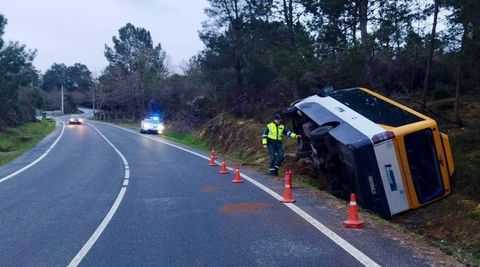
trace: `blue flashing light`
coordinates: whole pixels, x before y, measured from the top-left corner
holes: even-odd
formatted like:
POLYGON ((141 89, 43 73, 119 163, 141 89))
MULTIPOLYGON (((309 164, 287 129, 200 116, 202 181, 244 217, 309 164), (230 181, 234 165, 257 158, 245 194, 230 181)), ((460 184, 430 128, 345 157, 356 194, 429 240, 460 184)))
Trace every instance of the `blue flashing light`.
POLYGON ((161 118, 154 116, 156 117, 151 117, 152 120, 159 121, 160 119, 161 118))

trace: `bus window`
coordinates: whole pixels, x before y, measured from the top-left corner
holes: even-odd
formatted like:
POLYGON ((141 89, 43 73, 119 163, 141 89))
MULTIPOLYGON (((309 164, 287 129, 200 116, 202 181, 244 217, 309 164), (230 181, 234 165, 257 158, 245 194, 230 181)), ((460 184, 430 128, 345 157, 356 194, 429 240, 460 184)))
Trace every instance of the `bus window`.
POLYGON ((416 116, 403 109, 385 101, 359 89, 354 89, 338 90, 331 94, 330 96, 375 123, 392 127, 397 127, 417 122, 424 120, 416 116))
POLYGON ((405 148, 406 148, 409 167, 418 200, 422 204, 430 201, 442 196, 444 193, 444 188, 437 157, 435 150, 435 144, 433 138, 433 134, 431 129, 426 129, 413 133, 404 136, 405 148))

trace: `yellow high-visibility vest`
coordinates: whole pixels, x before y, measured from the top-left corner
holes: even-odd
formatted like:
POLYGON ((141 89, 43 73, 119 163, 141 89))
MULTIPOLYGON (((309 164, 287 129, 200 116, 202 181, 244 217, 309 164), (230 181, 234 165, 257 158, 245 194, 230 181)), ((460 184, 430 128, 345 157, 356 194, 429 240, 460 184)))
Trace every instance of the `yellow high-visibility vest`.
POLYGON ((267 144, 267 139, 275 140, 278 141, 282 141, 282 136, 284 135, 288 136, 294 139, 297 135, 294 133, 285 128, 286 127, 282 124, 277 125, 273 121, 266 126, 266 127, 263 133, 262 138, 262 144, 267 144))

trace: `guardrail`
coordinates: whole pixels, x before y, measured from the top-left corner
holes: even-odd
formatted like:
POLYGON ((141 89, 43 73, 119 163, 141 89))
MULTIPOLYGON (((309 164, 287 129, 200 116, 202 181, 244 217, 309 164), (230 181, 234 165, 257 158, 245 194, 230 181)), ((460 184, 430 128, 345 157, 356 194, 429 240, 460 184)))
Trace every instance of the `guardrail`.
POLYGON ((96 111, 94 114, 94 118, 97 120, 108 121, 119 121, 117 120, 133 122, 138 120, 137 119, 134 114, 121 112, 117 112, 99 111, 101 112, 96 111))

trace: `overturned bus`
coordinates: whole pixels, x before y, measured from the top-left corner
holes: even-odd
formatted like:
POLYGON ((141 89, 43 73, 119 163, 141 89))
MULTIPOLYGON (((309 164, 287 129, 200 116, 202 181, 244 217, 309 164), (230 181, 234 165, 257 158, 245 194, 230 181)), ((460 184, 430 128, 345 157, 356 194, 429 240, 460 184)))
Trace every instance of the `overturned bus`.
POLYGON ((360 206, 373 211, 386 218, 410 209, 416 209, 451 193, 450 180, 454 172, 454 165, 448 136, 440 132, 435 121, 424 115, 372 91, 362 88, 353 88, 320 93, 296 102, 286 110, 285 114, 292 119, 294 130, 302 135, 302 146, 296 154, 300 157, 310 157, 316 168, 327 172, 330 180, 331 191, 338 195, 355 193, 360 206))

